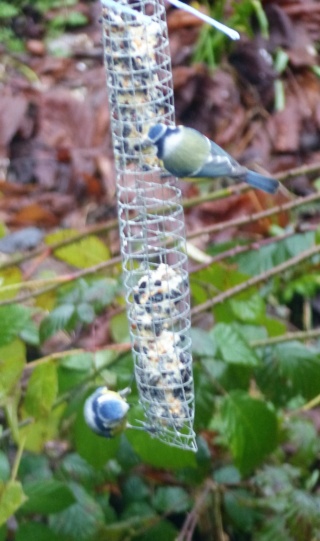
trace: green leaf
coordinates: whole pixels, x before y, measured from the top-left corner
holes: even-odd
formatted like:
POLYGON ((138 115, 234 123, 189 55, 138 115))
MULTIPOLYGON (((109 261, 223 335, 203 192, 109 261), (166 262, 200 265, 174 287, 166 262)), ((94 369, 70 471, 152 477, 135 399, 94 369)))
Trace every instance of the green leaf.
POLYGON ((0 482, 0 526, 4 524, 17 510, 24 503, 26 499, 23 489, 20 483, 16 481, 11 481, 7 483, 0 482))
POLYGON ((6 454, 1 451, 0 452, 0 480, 3 481, 8 481, 8 480, 10 476, 10 464, 6 454))
POLYGON ((46 515, 59 512, 73 504, 75 500, 75 498, 71 490, 65 483, 51 478, 52 479, 43 479, 26 483, 24 486, 25 493, 28 498, 22 509, 23 513, 38 513, 46 515))
POLYGON ((213 328, 213 334, 222 358, 226 362, 232 364, 239 364, 247 366, 255 366, 259 365, 260 361, 257 355, 240 333, 234 326, 220 323, 213 328))
POLYGON ((45 456, 26 452, 24 452, 21 458, 18 471, 19 479, 21 479, 23 483, 34 480, 35 481, 39 481, 39 479, 46 479, 51 478, 52 474, 50 467, 49 459, 45 456))
POLYGON ((128 322, 127 317, 125 313, 121 313, 112 317, 110 324, 110 329, 112 336, 113 340, 117 343, 125 343, 130 341, 129 325, 128 322))
POLYGON ((32 521, 30 522, 19 524, 19 526, 15 536, 15 541, 62 541, 61 536, 57 535, 51 530, 48 527, 48 526, 39 522, 32 521))
POLYGON ((262 461, 275 447, 277 443, 277 421, 275 413, 269 408, 267 404, 259 400, 252 398, 245 393, 240 391, 233 391, 223 400, 222 405, 221 412, 223 424, 224 435, 227 439, 230 449, 234 457, 236 466, 245 474, 251 471, 262 462, 262 461))
POLYGON ((0 347, 4 346, 8 344, 16 338, 23 329, 29 320, 31 315, 30 309, 21 305, 16 304, 12 304, 7 306, 0 306, 0 319, 1 323, 0 336, 0 347))
POLYGON ((250 294, 246 293, 246 295, 238 296, 234 299, 230 299, 230 305, 233 312, 235 316, 239 321, 244 322, 257 324, 261 323, 261 320, 265 313, 265 305, 263 299, 259 293, 250 294))
POLYGON ((224 507, 227 514, 236 528, 242 532, 249 534, 253 531, 255 523, 259 517, 259 513, 255 506, 255 500, 250 492, 243 489, 231 490, 230 489, 224 493, 224 507))
POLYGON ((93 308, 90 304, 84 302, 79 304, 76 308, 76 312, 79 319, 81 321, 88 324, 92 322, 94 322, 93 321, 95 317, 95 312, 93 308))
POLYGON ((148 529, 144 528, 144 532, 139 537, 139 541, 177 541, 179 533, 172 523, 167 520, 161 520, 159 523, 157 519, 157 523, 153 526, 149 527, 148 529))
POLYGON ((146 483, 137 475, 130 475, 126 480, 123 486, 122 491, 125 502, 134 502, 139 500, 143 500, 147 499, 150 495, 150 489, 146 483))
POLYGON ((72 489, 77 502, 61 512, 51 516, 49 522, 51 527, 55 533, 62 536, 66 536, 70 539, 78 541, 87 541, 93 539, 101 526, 104 522, 104 516, 101 508, 95 500, 79 485, 73 483, 69 485, 73 488, 72 489))
POLYGON ((214 407, 216 391, 213 382, 213 376, 211 379, 203 368, 203 367, 208 365, 202 361, 200 367, 197 362, 194 367, 195 397, 195 426, 199 430, 207 428, 214 413, 215 409, 214 407))
POLYGON ((34 452, 41 452, 48 441, 52 440, 57 437, 58 431, 65 405, 61 403, 61 405, 53 409, 48 417, 41 417, 29 424, 20 428, 19 432, 21 439, 26 438, 25 449, 34 452))
POLYGON ((89 482, 93 482, 96 480, 97 474, 96 470, 85 460, 76 453, 69 453, 63 460, 61 466, 61 470, 63 473, 63 475, 74 481, 84 484, 89 482))
POLYGON ((8 345, 0 348, 0 403, 3 403, 4 399, 11 394, 13 388, 19 381, 25 365, 25 347, 23 343, 18 340, 15 340, 8 345))
POLYGON ((57 396, 58 388, 56 363, 49 362, 45 364, 37 366, 32 373, 28 385, 24 403, 24 407, 27 414, 36 418, 47 416, 50 412, 57 396))
MULTIPOLYGON (((59 248, 54 251, 56 257, 78 268, 88 268, 103 262, 110 258, 110 254, 109 250, 103 242, 98 237, 90 235, 65 247, 59 248)), ((78 234, 76 230, 61 230, 47 236, 46 239, 46 243, 50 245, 64 240, 69 239, 78 234)))
POLYGON ((216 350, 216 345, 211 334, 209 332, 199 328, 192 328, 190 332, 192 343, 192 352, 196 355, 202 357, 214 357, 216 350))
POLYGON ((183 488, 179 487, 159 487, 156 491, 154 496, 152 500, 152 504, 159 513, 167 514, 178 513, 182 513, 187 511, 190 509, 192 502, 190 497, 187 492, 183 488))
POLYGON ((126 435, 134 450, 141 459, 148 464, 156 467, 170 469, 178 469, 186 467, 196 467, 195 453, 191 451, 187 451, 169 446, 153 438, 148 434, 142 431, 134 430, 127 430, 126 435))
POLYGON ((75 311, 74 305, 70 304, 65 304, 59 306, 52 311, 41 323, 40 328, 40 336, 41 342, 43 342, 55 334, 60 330, 68 329, 73 318, 75 311))
POLYGON ((302 343, 293 341, 275 346, 273 350, 273 359, 276 363, 278 367, 279 375, 287 380, 287 384, 291 389, 293 394, 297 395, 299 394, 309 400, 320 393, 320 353, 313 349, 302 344, 302 343))
POLYGON ((1 1, 0 8, 0 18, 11 18, 16 16, 19 15, 19 9, 11 4, 11 3, 3 1, 1 1))
POLYGON ((17 294, 22 285, 23 278, 21 270, 17 267, 11 267, 0 271, 0 301, 9 299, 14 298, 17 294), (7 286, 12 286, 16 283, 16 287, 10 289, 6 289, 7 286))

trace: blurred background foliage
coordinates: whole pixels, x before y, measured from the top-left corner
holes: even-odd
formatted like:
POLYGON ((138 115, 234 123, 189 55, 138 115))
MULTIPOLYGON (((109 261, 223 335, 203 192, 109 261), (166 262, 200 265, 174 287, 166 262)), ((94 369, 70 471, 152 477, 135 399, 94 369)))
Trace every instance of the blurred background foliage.
MULTIPOLYGON (((187 224, 195 218, 203 234, 208 223, 208 212, 218 212, 209 202, 227 205, 224 228, 234 232, 227 238, 212 230, 191 261, 192 329, 196 402, 195 428, 199 447, 197 454, 168 447, 146 432, 130 429, 111 440, 100 438, 87 429, 83 417, 83 404, 88 394, 101 384, 117 391, 131 386, 129 421, 134 424, 143 419, 133 378, 133 368, 124 303, 119 259, 112 249, 116 220, 88 227, 85 233, 61 226, 42 235, 40 248, 18 244, 3 224, 0 245, 6 256, 0 260, 0 541, 70 541, 121 540, 310 541, 320 540, 319 419, 320 385, 319 300, 319 215, 317 205, 319 182, 316 173, 311 191, 298 189, 299 201, 286 195, 276 200, 275 216, 269 217, 270 201, 206 181, 184 185, 187 224), (239 208, 245 211, 244 225, 252 229, 238 229, 239 208), (36 272, 28 265, 36 260, 36 272), (231 213, 236 198, 237 213, 231 213), (252 221, 251 212, 261 214, 252 221)), ((26 55, 26 28, 33 28, 36 40, 49 40, 88 24, 87 5, 76 0, 17 0, 0 4, 2 54, 25 64, 24 74, 29 70, 26 55)), ((269 40, 268 6, 272 3, 249 0, 230 2, 222 0, 200 4, 215 18, 224 21, 247 36, 249 46, 254 36, 269 40)), ((205 26, 198 33, 188 65, 206 64, 210 75, 236 53, 223 35, 205 26)), ((285 87, 290 74, 288 50, 280 45, 265 53, 276 78, 272 79, 273 98, 266 109, 272 114, 286 107, 285 87)), ((305 71, 318 77, 318 48, 305 71)), ((24 230, 24 243, 31 235, 31 228, 24 230)), ((54 54, 61 55, 60 45, 54 54)), ((181 92, 176 99, 181 105, 181 92)))

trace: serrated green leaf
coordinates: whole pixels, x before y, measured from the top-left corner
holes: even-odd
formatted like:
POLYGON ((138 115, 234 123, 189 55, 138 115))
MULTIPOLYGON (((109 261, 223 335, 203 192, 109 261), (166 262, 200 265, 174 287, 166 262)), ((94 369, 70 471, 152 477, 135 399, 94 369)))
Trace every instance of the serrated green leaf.
POLYGON ((54 408, 48 417, 40 418, 33 422, 25 426, 20 427, 19 432, 21 440, 25 437, 25 449, 34 452, 41 452, 45 444, 49 441, 57 437, 59 426, 61 422, 61 419, 66 405, 62 404, 60 406, 54 408))
MULTIPOLYGON (((103 262, 110 258, 110 253, 107 247, 98 237, 90 235, 65 247, 54 250, 54 253, 56 257, 78 268, 88 268, 103 262)), ((72 238, 78 233, 74 230, 63 230, 47 236, 46 239, 46 243, 50 245, 63 240, 72 238)))
POLYGON ((71 490, 65 483, 51 478, 52 479, 43 479, 26 483, 24 485, 24 490, 28 499, 23 506, 22 511, 24 513, 40 513, 46 515, 59 512, 73 504, 75 502, 75 498, 71 490))
POLYGON ((0 319, 1 323, 0 334, 0 347, 7 345, 17 337, 29 320, 31 316, 31 312, 29 308, 16 304, 12 304, 7 306, 0 306, 0 319))
POLYGON ((93 308, 90 304, 84 302, 79 304, 76 308, 76 312, 78 316, 80 321, 84 323, 88 323, 88 324, 94 321, 95 316, 95 312, 93 308))
POLYGON ((94 482, 97 477, 97 473, 91 465, 85 460, 76 453, 71 453, 66 456, 63 460, 61 466, 61 470, 64 476, 74 481, 80 482, 82 484, 89 482, 94 482))
POLYGON ((123 495, 125 502, 132 502, 140 500, 146 500, 150 495, 150 489, 146 483, 137 475, 130 475, 126 480, 123 486, 123 495))
POLYGON ((39 333, 39 329, 38 327, 33 320, 29 320, 26 324, 22 330, 20 334, 21 340, 22 340, 28 344, 35 346, 39 346, 40 342, 39 333))
POLYGON ((120 343, 129 342, 130 340, 129 326, 126 314, 125 313, 121 313, 112 317, 110 324, 110 328, 112 336, 115 342, 120 343))
POLYGON ((69 327, 75 312, 75 307, 71 304, 65 304, 59 306, 52 311, 41 323, 40 328, 40 336, 41 342, 43 342, 55 334, 60 330, 64 330, 69 327))
POLYGON ((3 525, 19 508, 25 502, 26 498, 22 487, 20 482, 14 481, 9 481, 8 483, 4 483, 0 481, 0 525, 3 525))
POLYGON ((214 328, 212 332, 222 358, 225 362, 233 364, 239 364, 247 366, 257 366, 260 362, 259 358, 254 350, 247 342, 238 330, 233 326, 222 323, 218 323, 214 328))
POLYGON ((200 366, 196 363, 194 367, 195 397, 195 425, 198 430, 208 428, 209 422, 214 414, 215 390, 213 383, 213 378, 211 379, 203 368, 203 367, 208 365, 202 361, 200 366))
POLYGON ((1 451, 0 452, 0 480, 4 482, 4 481, 8 481, 8 480, 10 476, 10 464, 6 454, 1 451))
POLYGON ((38 481, 41 479, 47 479, 52 477, 52 472, 50 468, 49 460, 46 456, 32 453, 24 452, 21 458, 18 471, 19 478, 24 483, 32 481, 38 481))
POLYGON ((16 16, 19 15, 19 9, 11 4, 11 3, 4 1, 2 1, 0 5, 0 18, 11 18, 16 16))
POLYGON ((5 269, 0 272, 0 301, 10 299, 15 297, 19 291, 22 286, 22 281, 23 279, 21 270, 17 267, 10 267, 9 269, 5 269), (6 290, 6 286, 13 286, 14 284, 17 286, 13 288, 7 289, 6 290))
POLYGON ((151 506, 151 505, 144 501, 134 501, 136 502, 131 502, 126 506, 124 511, 121 516, 122 520, 127 520, 131 518, 139 517, 140 518, 151 517, 155 516, 155 510, 151 506))
POLYGON ((101 508, 95 500, 79 485, 72 483, 70 485, 77 501, 66 509, 50 517, 49 523, 54 532, 63 536, 67 536, 70 539, 78 541, 86 541, 92 539, 104 522, 104 516, 101 508))
POLYGON ((236 466, 245 474, 253 470, 275 447, 277 443, 277 419, 275 413, 270 409, 266 403, 260 400, 254 399, 245 393, 240 391, 232 391, 222 402, 221 414, 223 423, 223 434, 227 439, 231 451, 234 457, 236 466))
POLYGON ((47 416, 50 412, 57 396, 58 389, 57 372, 56 364, 52 362, 49 362, 45 364, 37 366, 33 371, 29 380, 26 394, 23 405, 27 414, 36 418, 36 419, 47 416))
POLYGON ((250 492, 243 489, 239 489, 235 490, 229 490, 224 493, 224 507, 227 514, 236 528, 242 532, 251 533, 255 524, 260 517, 260 513, 255 507, 255 500, 250 492))
POLYGON ((186 467, 196 467, 195 453, 177 448, 171 447, 151 437, 142 431, 132 430, 127 430, 126 435, 134 450, 141 459, 148 464, 161 468, 172 469, 174 470, 186 467))
POLYGON ((26 360, 25 357, 25 345, 19 340, 15 340, 8 345, 0 348, 0 403, 3 403, 6 397, 9 396, 13 388, 19 381, 25 365, 26 360))
POLYGON ((238 296, 234 299, 230 299, 230 305, 233 312, 235 316, 239 321, 243 322, 259 324, 261 320, 265 314, 265 304, 260 294, 259 293, 255 293, 250 295, 246 294, 243 299, 238 296))
POLYGON ((209 332, 199 328, 192 328, 190 332, 192 343, 192 352, 196 355, 203 357, 214 357, 216 350, 216 344, 212 336, 209 332))
POLYGON ((152 503, 156 510, 160 513, 166 514, 175 513, 181 513, 185 512, 190 509, 191 505, 191 499, 188 494, 183 488, 179 487, 159 487, 156 491, 152 499, 152 503))
POLYGON ((23 523, 19 524, 19 526, 15 536, 15 541, 61 541, 61 536, 57 535, 46 525, 39 522, 32 521, 32 522, 23 523))
POLYGON ((277 364, 279 376, 287 380, 287 384, 291 390, 291 394, 295 395, 299 394, 309 400, 320 393, 320 353, 298 342, 293 341, 275 346, 272 352, 273 361, 277 364))

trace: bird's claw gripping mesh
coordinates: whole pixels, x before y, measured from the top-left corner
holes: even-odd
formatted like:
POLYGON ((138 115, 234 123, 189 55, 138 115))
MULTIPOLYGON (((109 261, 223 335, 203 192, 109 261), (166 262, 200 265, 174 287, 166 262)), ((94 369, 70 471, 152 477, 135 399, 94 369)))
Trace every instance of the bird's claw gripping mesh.
POLYGON ((196 450, 195 435, 193 428, 194 406, 191 347, 189 335, 190 322, 189 289, 185 246, 184 217, 181 201, 181 191, 172 177, 161 179, 162 170, 153 147, 143 144, 150 126, 159 122, 173 124, 174 114, 171 67, 168 43, 164 4, 155 0, 140 0, 129 4, 124 1, 103 0, 103 18, 104 51, 117 177, 118 207, 121 247, 128 314, 135 366, 135 373, 140 399, 146 419, 145 426, 148 431, 168 444, 186 449, 196 450))

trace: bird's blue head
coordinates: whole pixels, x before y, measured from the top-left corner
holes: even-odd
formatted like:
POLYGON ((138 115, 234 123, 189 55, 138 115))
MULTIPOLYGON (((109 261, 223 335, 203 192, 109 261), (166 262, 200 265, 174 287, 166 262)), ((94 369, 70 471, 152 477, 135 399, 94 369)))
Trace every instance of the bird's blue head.
POLYGON ((169 127, 163 124, 159 123, 154 125, 150 127, 148 134, 148 139, 154 144, 156 144, 161 139, 164 137, 169 127))

